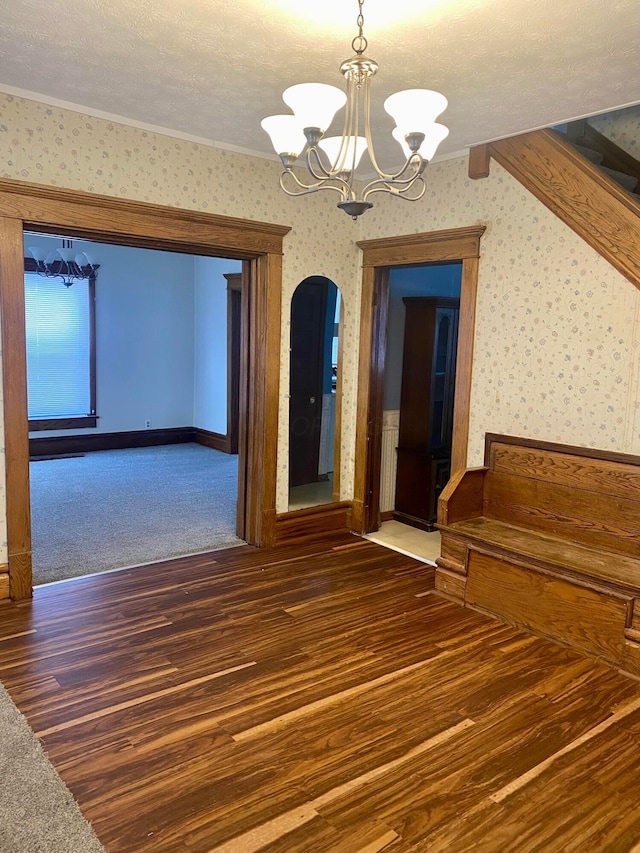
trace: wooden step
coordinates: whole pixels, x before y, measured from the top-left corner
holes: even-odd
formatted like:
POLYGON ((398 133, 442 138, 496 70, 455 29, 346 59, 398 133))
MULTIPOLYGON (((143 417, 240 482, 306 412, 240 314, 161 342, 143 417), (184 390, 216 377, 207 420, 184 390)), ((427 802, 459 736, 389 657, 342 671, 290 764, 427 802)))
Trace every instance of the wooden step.
POLYGON ((632 628, 625 628, 624 633, 625 639, 636 644, 640 644, 640 631, 632 628))
POLYGON ((604 153, 591 146, 589 139, 583 136, 579 141, 575 142, 569 141, 573 148, 584 157, 596 166, 619 185, 629 192, 635 192, 638 184, 638 178, 623 171, 622 171, 603 164, 605 157, 604 153))
POLYGON ((637 178, 611 168, 599 164, 600 169, 613 180, 629 192, 634 192, 637 186, 638 182, 637 178))
POLYGON ((581 143, 572 143, 574 148, 581 154, 596 165, 602 164, 604 157, 602 153, 581 143))
POLYGON ((625 623, 629 607, 629 598, 612 590, 578 585, 571 579, 539 572, 535 567, 522 565, 522 558, 511 561, 499 555, 476 550, 472 547, 469 554, 465 601, 467 605, 493 615, 517 627, 523 627, 536 634, 557 640, 583 652, 595 655, 629 671, 633 671, 633 661, 627 658, 627 636, 625 623))

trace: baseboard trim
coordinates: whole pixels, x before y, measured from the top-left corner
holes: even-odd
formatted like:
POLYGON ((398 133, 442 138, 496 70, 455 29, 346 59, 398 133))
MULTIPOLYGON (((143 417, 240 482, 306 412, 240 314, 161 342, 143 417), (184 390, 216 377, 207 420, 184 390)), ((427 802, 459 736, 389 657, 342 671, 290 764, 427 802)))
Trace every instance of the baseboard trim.
POLYGON ((457 573, 444 568, 438 563, 435 575, 435 590, 446 595, 450 598, 464 605, 465 601, 466 585, 466 577, 457 573))
POLYGON ((392 516, 393 519, 421 530, 428 532, 433 532, 437 529, 435 525, 425 520, 400 511, 394 510, 392 516))
POLYGON ((351 532, 351 502, 346 502, 336 503, 306 508, 276 515, 275 524, 275 545, 312 538, 321 538, 334 535, 338 532, 351 532))
POLYGON ((10 597, 10 586, 8 568, 8 564, 0 564, 0 600, 9 599, 10 597))
POLYGON ((365 506, 363 501, 355 498, 352 502, 351 523, 351 531, 358 535, 362 535, 368 532, 365 525, 365 506))
POLYGON ((388 520, 393 520, 394 516, 394 510, 391 510, 387 511, 381 512, 380 519, 381 517, 381 522, 390 521, 388 520))
POLYGON ((105 450, 135 448, 194 442, 196 440, 194 427, 175 428, 106 433, 95 433, 87 435, 82 435, 29 438, 29 451, 31 457, 79 453, 105 450))
POLYGON ((228 436, 219 433, 198 428, 194 428, 196 442, 204 446, 227 453, 231 452, 229 439, 228 436))

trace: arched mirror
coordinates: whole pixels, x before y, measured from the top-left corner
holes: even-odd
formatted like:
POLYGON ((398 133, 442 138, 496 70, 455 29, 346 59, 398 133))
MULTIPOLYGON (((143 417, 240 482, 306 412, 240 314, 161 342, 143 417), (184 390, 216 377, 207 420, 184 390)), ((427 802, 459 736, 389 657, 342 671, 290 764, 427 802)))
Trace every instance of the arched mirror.
POLYGON ((339 335, 341 304, 340 292, 334 283, 325 277, 315 276, 306 279, 297 286, 291 302, 289 443, 289 511, 329 503, 339 498, 337 441, 339 414, 339 335))

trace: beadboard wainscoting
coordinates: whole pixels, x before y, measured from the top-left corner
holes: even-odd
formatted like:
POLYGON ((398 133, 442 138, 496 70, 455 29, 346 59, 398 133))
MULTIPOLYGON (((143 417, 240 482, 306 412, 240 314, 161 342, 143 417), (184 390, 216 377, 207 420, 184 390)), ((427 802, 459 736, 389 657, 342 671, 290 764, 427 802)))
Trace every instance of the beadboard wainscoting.
POLYGON ((384 410, 383 414, 382 441, 380 507, 381 513, 389 513, 394 510, 395 500, 397 462, 397 453, 400 410, 384 410))

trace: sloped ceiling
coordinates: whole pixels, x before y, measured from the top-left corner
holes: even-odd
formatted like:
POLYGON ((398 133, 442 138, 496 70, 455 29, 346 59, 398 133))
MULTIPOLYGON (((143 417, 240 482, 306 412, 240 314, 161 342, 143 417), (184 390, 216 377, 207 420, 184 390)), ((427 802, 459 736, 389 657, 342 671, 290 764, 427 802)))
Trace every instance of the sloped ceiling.
MULTIPOLYGON (((12 0, 3 4, 0 20, 0 87, 12 87, 175 131, 263 153, 274 153, 259 121, 268 114, 288 111, 280 98, 283 89, 295 82, 319 81, 342 86, 338 65, 352 53, 350 42, 355 34, 356 0, 138 0, 12 0)), ((382 108, 384 98, 396 90, 415 87, 433 88, 446 94, 451 104, 441 119, 452 131, 439 153, 459 151, 473 144, 640 101, 640 1, 631 0, 365 0, 364 9, 368 52, 381 66, 372 91, 376 130, 382 162, 398 160, 399 148, 389 135, 393 124, 382 108)))

